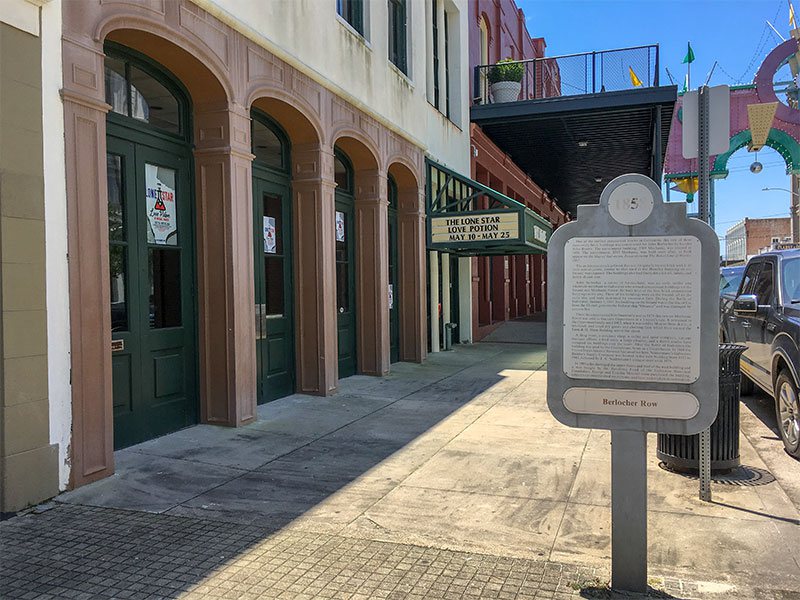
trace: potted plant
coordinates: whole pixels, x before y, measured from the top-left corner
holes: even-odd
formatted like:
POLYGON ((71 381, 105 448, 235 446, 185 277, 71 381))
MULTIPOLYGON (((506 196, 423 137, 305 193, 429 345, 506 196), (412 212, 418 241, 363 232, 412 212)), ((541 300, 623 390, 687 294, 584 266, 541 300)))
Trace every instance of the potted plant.
POLYGON ((510 58, 506 58, 501 60, 490 69, 488 77, 490 86, 492 101, 494 103, 512 102, 518 100, 521 90, 521 82, 523 77, 524 69, 523 64, 510 58))

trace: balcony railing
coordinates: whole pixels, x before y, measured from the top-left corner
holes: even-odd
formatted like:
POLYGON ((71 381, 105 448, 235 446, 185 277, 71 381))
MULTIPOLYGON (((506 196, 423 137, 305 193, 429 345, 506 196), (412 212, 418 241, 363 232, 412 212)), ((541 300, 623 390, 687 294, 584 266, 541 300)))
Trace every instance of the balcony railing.
POLYGON ((474 70, 473 104, 485 104, 599 93, 632 89, 638 87, 657 87, 659 83, 659 45, 647 45, 634 47, 552 57, 547 57, 476 66, 474 70), (517 79, 520 86, 508 85, 506 79, 517 79))

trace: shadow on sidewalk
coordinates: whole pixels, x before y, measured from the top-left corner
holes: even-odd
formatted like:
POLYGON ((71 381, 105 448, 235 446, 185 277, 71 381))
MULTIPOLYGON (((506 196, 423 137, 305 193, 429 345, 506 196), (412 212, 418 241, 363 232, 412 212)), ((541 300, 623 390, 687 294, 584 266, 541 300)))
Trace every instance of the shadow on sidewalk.
MULTIPOLYGON (((14 518, 1 524, 5 555, 0 573, 0 597, 14 599, 32 591, 57 597, 175 598, 220 570, 244 561, 266 540, 292 523, 294 531, 337 531, 377 502, 492 404, 482 394, 504 388, 499 350, 477 346, 417 365, 398 365, 397 374, 384 379, 358 378, 343 382, 343 393, 326 399, 297 395, 260 408, 264 420, 236 430, 200 425, 117 453, 117 474, 62 496, 53 510, 14 518), (477 371, 462 372, 475 364, 477 371)), ((232 582, 245 582, 249 569, 233 569, 232 582)), ((269 566, 282 574, 285 567, 276 564, 269 566)))
POLYGON ((740 398, 741 402, 747 406, 752 414, 756 416, 767 428, 775 434, 775 440, 781 442, 775 411, 775 404, 774 399, 769 396, 762 390, 756 387, 751 395, 747 396, 742 395, 740 398))
POLYGON ((585 587, 580 589, 580 597, 595 600, 604 600, 623 599, 628 598, 632 600, 648 598, 669 599, 688 600, 688 597, 680 596, 675 596, 666 592, 649 587, 647 593, 622 592, 617 590, 613 590, 607 586, 598 585, 596 586, 585 587))

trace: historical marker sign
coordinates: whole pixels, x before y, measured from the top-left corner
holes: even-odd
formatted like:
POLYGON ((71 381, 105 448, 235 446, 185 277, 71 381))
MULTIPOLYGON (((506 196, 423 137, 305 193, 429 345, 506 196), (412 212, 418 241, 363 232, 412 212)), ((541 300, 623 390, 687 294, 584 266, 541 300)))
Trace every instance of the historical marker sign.
POLYGON ((700 241, 692 236, 642 236, 638 237, 578 237, 568 240, 565 247, 564 306, 564 370, 570 378, 691 383, 699 377, 700 313, 700 241))
POLYGON ((642 175, 626 175, 613 180, 603 192, 599 205, 578 207, 578 219, 559 228, 551 238, 548 256, 549 289, 548 306, 548 401, 552 412, 560 421, 571 426, 691 434, 708 426, 716 416, 718 375, 716 356, 718 329, 718 241, 715 233, 704 223, 686 217, 684 204, 663 204, 658 186, 642 175))
POLYGON ((647 590, 646 433, 695 434, 708 427, 716 417, 718 404, 718 279, 719 244, 715 232, 704 222, 686 217, 685 203, 663 204, 659 186, 645 176, 634 174, 614 178, 603 191, 598 205, 578 206, 577 220, 562 226, 553 233, 548 249, 548 407, 559 421, 573 427, 611 429, 612 437, 612 588, 638 592, 647 590))

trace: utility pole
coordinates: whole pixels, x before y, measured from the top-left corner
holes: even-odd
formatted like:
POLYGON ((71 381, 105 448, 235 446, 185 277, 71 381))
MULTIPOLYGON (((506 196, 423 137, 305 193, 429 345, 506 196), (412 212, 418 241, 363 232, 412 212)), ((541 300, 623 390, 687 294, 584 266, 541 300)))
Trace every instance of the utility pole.
POLYGON ((698 100, 698 202, 700 220, 708 223, 710 215, 710 190, 709 167, 709 86, 702 85, 698 90, 699 95, 698 100))
POLYGON ((793 174, 792 173, 791 178, 792 183, 791 188, 790 212, 791 218, 791 230, 792 242, 796 243, 800 242, 800 176, 793 174))
MULTIPOLYGON (((710 224, 710 201, 709 152, 710 132, 709 104, 710 88, 706 85, 702 85, 698 90, 698 179, 699 219, 710 224)), ((710 427, 699 433, 699 464, 700 486, 699 495, 700 499, 707 502, 711 502, 711 454, 710 427)))

